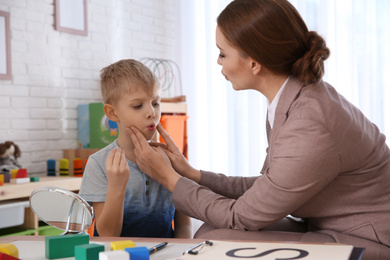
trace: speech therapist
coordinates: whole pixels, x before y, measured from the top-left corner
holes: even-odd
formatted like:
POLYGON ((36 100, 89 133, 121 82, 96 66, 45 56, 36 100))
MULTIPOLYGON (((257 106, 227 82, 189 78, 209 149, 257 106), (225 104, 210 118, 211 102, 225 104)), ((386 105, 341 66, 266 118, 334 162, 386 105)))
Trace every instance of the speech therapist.
POLYGON ((260 177, 232 177, 196 169, 190 165, 161 125, 157 127, 167 146, 151 146, 137 128, 128 129, 135 145, 136 162, 142 170, 173 193, 173 201, 176 209, 184 214, 206 222, 195 234, 195 238, 276 241, 295 241, 343 243, 366 248, 363 259, 390 259, 390 151, 385 142, 385 137, 374 124, 369 121, 360 110, 350 103, 329 84, 323 81, 324 63, 330 53, 323 38, 313 31, 309 31, 297 10, 286 0, 233 0, 217 17, 216 40, 220 53, 217 63, 222 66, 222 73, 235 90, 253 89, 263 94, 269 102, 267 113, 267 131, 268 143, 267 154, 260 177))

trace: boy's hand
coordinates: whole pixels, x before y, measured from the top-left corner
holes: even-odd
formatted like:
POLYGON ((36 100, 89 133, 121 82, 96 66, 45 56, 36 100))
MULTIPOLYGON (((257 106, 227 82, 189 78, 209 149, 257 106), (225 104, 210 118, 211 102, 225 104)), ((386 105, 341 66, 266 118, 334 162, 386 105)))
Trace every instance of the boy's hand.
POLYGON ((123 191, 125 190, 129 177, 130 173, 128 164, 126 160, 124 151, 120 148, 119 148, 112 150, 108 157, 107 156, 106 167, 107 177, 108 181, 108 185, 116 189, 123 191))

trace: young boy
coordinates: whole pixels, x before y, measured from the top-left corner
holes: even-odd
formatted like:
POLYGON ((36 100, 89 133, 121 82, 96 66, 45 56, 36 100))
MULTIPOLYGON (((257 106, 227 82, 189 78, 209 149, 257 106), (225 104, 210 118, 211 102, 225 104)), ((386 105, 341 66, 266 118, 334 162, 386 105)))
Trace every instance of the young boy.
POLYGON ((135 60, 128 59, 119 61, 101 70, 101 89, 104 105, 104 111, 107 117, 118 124, 119 134, 117 140, 90 156, 86 166, 79 194, 87 201, 92 202, 95 214, 95 235, 113 237, 117 236, 132 237, 172 237, 191 238, 191 221, 188 217, 175 211, 172 201, 172 194, 157 182, 141 171, 135 163, 134 146, 127 128, 134 127, 138 128, 149 141, 154 135, 161 116, 160 105, 160 86, 157 78, 145 65, 135 60), (172 224, 173 218, 175 223, 173 233, 172 224))

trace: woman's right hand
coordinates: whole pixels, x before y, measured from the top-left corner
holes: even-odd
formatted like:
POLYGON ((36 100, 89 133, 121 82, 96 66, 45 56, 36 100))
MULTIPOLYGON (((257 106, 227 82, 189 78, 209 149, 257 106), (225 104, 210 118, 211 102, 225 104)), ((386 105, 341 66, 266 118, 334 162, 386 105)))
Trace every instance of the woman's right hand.
POLYGON ((166 147, 163 147, 165 152, 169 158, 173 167, 179 174, 183 176, 191 179, 199 183, 200 181, 201 175, 200 171, 193 168, 188 162, 180 150, 176 145, 169 135, 161 125, 160 123, 157 127, 157 129, 159 133, 164 140, 166 144, 166 147))

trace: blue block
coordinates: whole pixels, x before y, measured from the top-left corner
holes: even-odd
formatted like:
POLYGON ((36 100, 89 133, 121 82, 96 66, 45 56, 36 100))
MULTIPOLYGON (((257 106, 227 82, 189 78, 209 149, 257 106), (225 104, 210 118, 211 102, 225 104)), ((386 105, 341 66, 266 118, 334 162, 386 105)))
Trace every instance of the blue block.
POLYGON ((74 234, 54 236, 49 236, 45 237, 45 252, 46 258, 51 259, 63 258, 68 257, 74 257, 75 253, 75 246, 86 244, 89 244, 89 235, 84 233, 80 234, 74 234))
POLYGON ((75 251, 75 260, 94 260, 99 259, 99 252, 104 252, 105 249, 103 245, 101 245, 90 243, 92 244, 88 244, 77 246, 76 245, 74 249, 75 251))
POLYGON ((150 257, 149 250, 147 247, 133 247, 131 248, 125 248, 124 251, 128 252, 130 255, 130 259, 133 260, 149 260, 149 255, 150 257))

